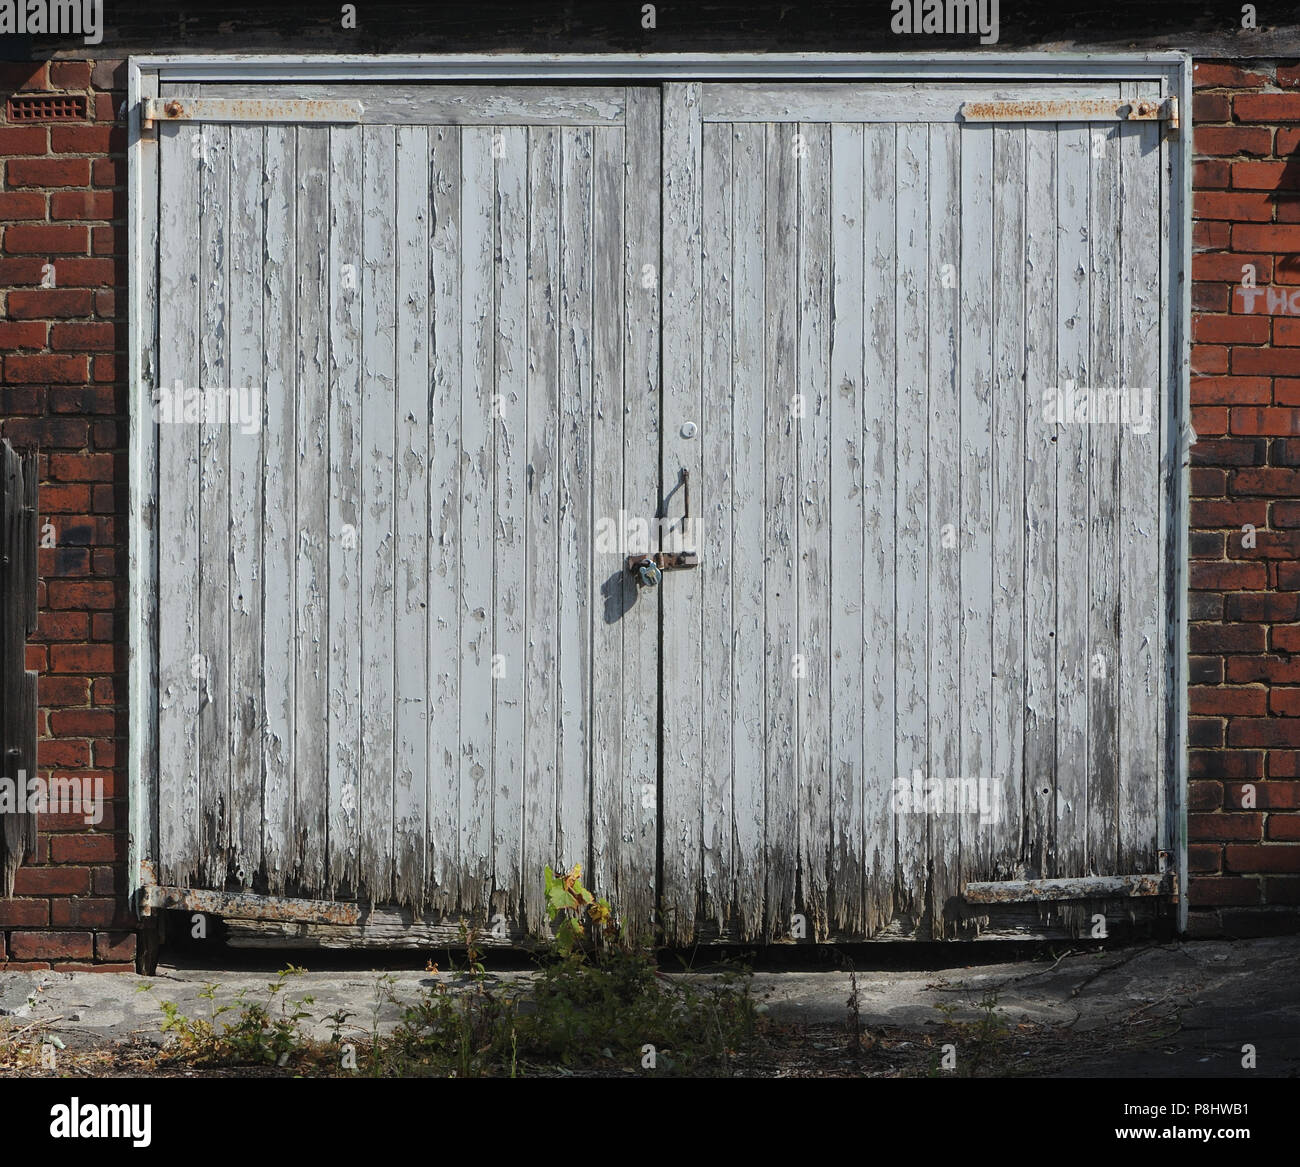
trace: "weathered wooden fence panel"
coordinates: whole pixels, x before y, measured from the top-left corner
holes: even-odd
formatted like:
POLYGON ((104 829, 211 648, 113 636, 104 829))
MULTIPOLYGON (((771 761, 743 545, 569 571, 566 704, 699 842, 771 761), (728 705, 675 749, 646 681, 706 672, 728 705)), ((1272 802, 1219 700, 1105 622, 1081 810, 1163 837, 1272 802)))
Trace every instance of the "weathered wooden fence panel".
POLYGON ((36 813, 28 813, 30 784, 36 778, 37 707, 38 673, 25 669, 25 643, 37 626, 37 544, 38 462, 36 452, 20 454, 6 441, 0 441, 0 772, 6 787, 0 796, 0 895, 12 896, 17 867, 34 856, 36 845, 36 813))

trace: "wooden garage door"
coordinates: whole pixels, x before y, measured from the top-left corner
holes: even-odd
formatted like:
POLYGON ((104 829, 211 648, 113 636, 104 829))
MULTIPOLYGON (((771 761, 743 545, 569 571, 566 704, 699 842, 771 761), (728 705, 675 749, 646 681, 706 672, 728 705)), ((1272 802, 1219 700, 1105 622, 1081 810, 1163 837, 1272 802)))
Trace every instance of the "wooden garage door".
POLYGON ((964 122, 964 101, 1160 97, 1155 87, 1109 83, 1085 86, 1017 85, 676 85, 665 87, 665 482, 689 470, 702 568, 665 581, 664 916, 672 936, 787 937, 804 913, 808 936, 951 935, 963 928, 963 882, 1153 872, 1170 835, 1166 801, 1167 523, 1172 468, 1163 274, 1169 262, 1167 161, 1160 122, 964 122), (1052 420, 1044 393, 1068 387, 1146 389, 1149 416, 1124 420, 1052 420))
POLYGON ((254 389, 247 426, 228 417, 176 417, 158 426, 157 879, 164 885, 312 898, 353 898, 481 919, 500 912, 512 934, 544 927, 542 866, 592 861, 634 930, 649 917, 655 881, 658 706, 654 597, 623 621, 638 600, 617 556, 597 556, 590 534, 599 516, 653 515, 658 500, 659 89, 603 87, 238 86, 163 86, 161 97, 200 97, 192 119, 159 126, 157 383, 164 391, 254 389), (334 125, 292 117, 297 100, 358 101, 363 113, 334 125))

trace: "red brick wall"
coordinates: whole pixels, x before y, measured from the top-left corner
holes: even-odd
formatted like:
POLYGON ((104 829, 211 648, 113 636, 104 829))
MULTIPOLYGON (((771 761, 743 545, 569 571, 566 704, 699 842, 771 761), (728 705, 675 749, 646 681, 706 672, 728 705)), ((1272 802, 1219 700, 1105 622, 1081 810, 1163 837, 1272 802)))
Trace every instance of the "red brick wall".
POLYGON ((71 60, 34 64, 0 63, 0 99, 15 92, 50 91, 85 95, 88 116, 82 121, 23 124, 0 119, 0 155, 5 161, 0 197, 0 428, 16 446, 38 445, 41 452, 40 521, 56 546, 40 551, 39 626, 29 648, 28 667, 40 670, 39 773, 100 777, 107 803, 102 821, 90 829, 78 815, 41 815, 37 862, 18 871, 14 899, 0 900, 0 959, 9 958, 6 967, 134 968, 136 936, 125 896, 126 623, 126 521, 125 128, 117 114, 125 99, 123 69, 71 60), (41 287, 50 265, 54 288, 41 287))
MULTIPOLYGON (((1298 927, 1300 899, 1300 309, 1268 313, 1265 295, 1250 314, 1235 289, 1244 263, 1255 263, 1257 283, 1300 293, 1300 71, 1295 63, 1242 68, 1206 63, 1196 67, 1192 421, 1201 438, 1193 450, 1191 559, 1190 891, 1194 932, 1242 932, 1298 927), (1257 527, 1254 548, 1243 546, 1242 525, 1257 527), (1255 807, 1242 806, 1246 782, 1254 786, 1255 807)), ((43 816, 38 861, 19 872, 15 899, 0 902, 0 959, 19 966, 127 968, 135 953, 134 924, 125 901, 126 599, 125 178, 122 69, 111 61, 0 64, 0 93, 39 90, 85 94, 89 116, 79 123, 0 126, 0 355, 0 427, 17 445, 39 444, 42 454, 41 520, 51 522, 57 546, 41 552, 40 624, 28 665, 41 671, 41 771, 102 777, 109 806, 99 827, 43 816), (55 288, 40 287, 44 264, 54 265, 55 288)))
POLYGON ((1206 62, 1195 65, 1192 422, 1200 438, 1192 450, 1190 564, 1190 787, 1188 803, 1190 898, 1194 931, 1240 934, 1300 926, 1300 660, 1300 67, 1295 63, 1227 65, 1206 62), (1274 288, 1271 313, 1267 291, 1251 298, 1240 287, 1245 264, 1253 264, 1260 289, 1274 288), (1255 527, 1254 547, 1242 528, 1255 527))

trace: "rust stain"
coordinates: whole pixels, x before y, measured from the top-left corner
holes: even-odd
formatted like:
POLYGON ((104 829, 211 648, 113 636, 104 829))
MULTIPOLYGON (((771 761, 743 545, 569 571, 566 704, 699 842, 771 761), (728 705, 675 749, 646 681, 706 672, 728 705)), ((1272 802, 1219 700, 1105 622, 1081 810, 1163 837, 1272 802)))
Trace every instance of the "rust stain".
POLYGON ((1172 894, 1175 889, 1172 873, 1107 877, 1090 877, 992 882, 968 882, 963 889, 963 898, 969 903, 1011 903, 1153 896, 1172 894))

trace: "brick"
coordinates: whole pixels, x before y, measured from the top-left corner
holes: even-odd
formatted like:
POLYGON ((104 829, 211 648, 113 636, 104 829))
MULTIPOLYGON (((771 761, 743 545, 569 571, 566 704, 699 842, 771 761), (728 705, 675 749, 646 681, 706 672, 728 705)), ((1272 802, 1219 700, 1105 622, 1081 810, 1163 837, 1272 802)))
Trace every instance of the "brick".
MULTIPOLYGON (((123 150, 126 145, 126 135, 124 126, 102 125, 77 125, 51 126, 50 145, 53 153, 92 154, 105 154, 123 150)), ((1237 133, 1252 134, 1260 131, 1242 128, 1237 133)), ((1221 153, 1218 151, 1206 151, 1210 153, 1221 153)))
POLYGON ((50 926, 61 928, 113 928, 120 929, 131 926, 134 921, 122 902, 113 898, 76 897, 69 899, 54 899, 50 905, 50 926))
MULTIPOLYGON (((1230 180, 1230 163, 1216 159, 1214 160, 1199 160, 1193 163, 1193 190, 1216 189, 1228 188, 1230 180)), ((1194 207, 1198 205, 1194 198, 1194 207)))
POLYGON ((1268 447, 1264 440, 1220 439, 1211 441, 1198 441, 1191 449, 1191 461, 1194 466, 1261 467, 1266 464, 1268 447))
POLYGON ((5 61, 0 63, 0 88, 29 91, 49 88, 47 65, 45 62, 5 61))
POLYGON ((1188 718, 1188 745, 1194 748, 1216 748, 1224 746, 1225 721, 1220 718, 1188 718))
POLYGON ((55 454, 50 457, 50 477, 57 481, 96 481, 100 482, 111 481, 113 477, 113 456, 109 454, 55 454))
POLYGON ((1267 715, 1268 693, 1263 687, 1228 688, 1188 686, 1189 711, 1193 714, 1220 715, 1243 715, 1261 717, 1267 715))
POLYGON ((1194 589, 1221 590, 1225 591, 1240 588, 1263 588, 1267 582, 1267 567, 1261 563, 1198 562, 1190 564, 1189 586, 1194 589))
POLYGON ((1289 622, 1300 619, 1300 593, 1245 593, 1228 596, 1225 617, 1229 621, 1289 622))
MULTIPOLYGON (((125 283, 125 270, 112 259, 85 257, 69 257, 61 259, 57 265, 57 277, 61 287, 101 287, 112 284, 116 281, 125 283)), ((90 315, 89 310, 78 315, 90 315)))
POLYGON ((79 383, 86 379, 87 367, 87 357, 80 355, 42 353, 44 354, 10 354, 5 357, 4 367, 6 380, 16 382, 79 383))
POLYGON ((1300 841, 1300 815, 1270 815, 1267 822, 1266 835, 1267 840, 1288 841, 1300 841))
MULTIPOLYGON (((37 742, 37 752, 38 766, 42 768, 54 767, 82 768, 90 764, 90 750, 87 742, 62 740, 42 739, 37 742)), ((70 646, 70 650, 80 650, 86 646, 70 646)))
POLYGON ((1290 528, 1300 526, 1300 500, 1293 501, 1277 501, 1272 504, 1271 513, 1271 521, 1274 526, 1290 528))
POLYGON ((1300 407, 1300 378, 1277 378, 1274 382, 1274 404, 1279 406, 1300 407))
POLYGON ((1199 156, 1233 156, 1246 154, 1265 158, 1273 152, 1273 131, 1266 127, 1227 126, 1223 127, 1198 125, 1194 127, 1194 149, 1199 156))
POLYGON ((78 289, 55 288, 53 289, 15 290, 8 293, 7 302, 10 317, 16 319, 64 318, 90 315, 92 299, 90 291, 78 289))
POLYGON ((46 610, 38 613, 38 620, 36 638, 43 641, 68 641, 73 640, 84 641, 89 635, 89 615, 83 612, 67 612, 57 613, 46 610))
POLYGON ((1209 814, 1193 813, 1188 815, 1188 837, 1199 842, 1246 840, 1258 841, 1262 838, 1264 817, 1261 813, 1235 812, 1209 814))
POLYGON ((0 321, 0 349, 11 351, 26 347, 44 347, 46 343, 48 327, 45 322, 29 321, 14 322, 10 321, 0 321))
POLYGON ((1194 344, 1191 353, 1191 369, 1194 374, 1225 374, 1228 370, 1228 348, 1224 346, 1200 344, 1194 344))
MULTIPOLYGON (((55 710, 50 713, 50 724, 53 735, 69 737, 95 737, 112 735, 116 728, 116 716, 112 711, 84 709, 86 710, 55 710)), ((1257 690, 1262 694, 1264 690, 1257 690)))
POLYGON ((69 708, 89 705, 92 694, 92 685, 88 678, 67 676, 44 676, 39 681, 39 695, 42 706, 52 709, 57 708, 69 708))
POLYGON ((1188 847, 1188 860, 1189 872, 1211 873, 1220 871, 1222 849, 1215 845, 1190 843, 1188 847))
POLYGON ((1192 265, 1194 280, 1207 280, 1237 283, 1242 279, 1244 265, 1254 265, 1256 269, 1256 279, 1259 284, 1266 284, 1272 277, 1272 255, 1202 253, 1193 256, 1192 265))
POLYGON ((114 646, 108 645, 87 644, 83 645, 59 645, 51 648, 51 671, 59 673, 70 673, 89 674, 110 673, 114 671, 114 646))
MULTIPOLYGON (((1300 345, 1300 319, 1279 318, 1273 321, 1273 342, 1278 345, 1291 346, 1300 345)), ((1294 374, 1300 375, 1300 355, 1291 354, 1292 358, 1296 363, 1290 371, 1294 374)))
MULTIPOLYGON (((1300 315, 1300 289, 1291 289, 1280 283, 1271 285, 1266 282, 1260 286, 1247 288, 1239 285, 1234 286, 1232 296, 1232 309, 1233 313, 1275 316, 1300 315)), ((1285 260, 1279 259, 1279 277, 1282 273, 1281 265, 1285 260)))
MULTIPOLYGON (((1221 622, 1224 614, 1224 596, 1220 593, 1201 591, 1192 591, 1188 597, 1189 620, 1193 622, 1221 622)), ((1192 683, 1215 684, 1222 682, 1222 659, 1217 657, 1196 657, 1191 659, 1194 663, 1192 667, 1199 673, 1205 674, 1198 680, 1194 675, 1192 683)))
POLYGON ((1233 248, 1238 251, 1252 251, 1290 254, 1300 250, 1300 225, 1290 225, 1255 223, 1240 223, 1234 225, 1232 231, 1233 248))
POLYGON ((1235 118, 1239 121, 1277 122, 1282 121, 1300 121, 1300 94, 1280 93, 1267 93, 1265 94, 1241 94, 1233 97, 1233 110, 1235 118))
POLYGON ((1294 168, 1283 162, 1257 161, 1243 161, 1231 163, 1231 180, 1233 188, 1263 190, 1300 189, 1300 173, 1296 173, 1294 168))
POLYGON ((0 151, 4 156, 13 157, 24 155, 44 155, 47 151, 47 129, 43 126, 24 126, 0 127, 0 151))
POLYGON ((1277 440, 1272 443, 1272 464, 1277 466, 1300 467, 1300 440, 1277 440))
POLYGON ((1233 657, 1226 660, 1226 679, 1230 682, 1246 683, 1261 682, 1273 685, 1282 684, 1300 684, 1300 659, 1295 660, 1278 657, 1233 657))
POLYGON ((15 874, 15 896, 55 896, 88 894, 90 890, 90 869, 82 867, 21 866, 15 874))
POLYGON ((113 191, 57 191, 50 195, 50 218, 57 220, 106 220, 116 218, 122 209, 118 197, 113 191))
POLYGON ((10 187, 69 187, 86 186, 90 184, 91 168, 90 159, 66 157, 62 158, 11 158, 6 165, 7 181, 10 187))
POLYGON ((0 899, 0 928, 12 927, 39 928, 47 926, 49 922, 49 901, 42 899, 0 899))
POLYGON ((1228 95, 1203 92, 1193 95, 1193 126, 1203 123, 1228 122, 1231 120, 1231 100, 1228 95))
POLYGON ((8 226, 4 233, 4 248, 9 255, 27 254, 47 256, 83 253, 87 250, 89 235, 86 226, 66 224, 21 224, 8 226))
POLYGON ((1228 727, 1227 742, 1228 746, 1261 747, 1300 747, 1300 720, 1284 718, 1237 718, 1232 720, 1228 727))
POLYGON ((1206 61, 1196 61, 1193 65, 1193 86, 1198 89, 1207 87, 1236 89, 1245 88, 1258 88, 1268 83, 1267 75, 1259 72, 1247 70, 1233 65, 1206 61))
POLYGON ((125 837, 117 834, 95 833, 51 836, 50 852, 54 862, 90 863, 101 863, 124 859, 126 854, 125 837))
POLYGON ((96 322, 92 323, 61 323, 51 326, 49 342, 51 348, 58 350, 112 350, 115 345, 115 329, 111 323, 96 322))
POLYGON ((1272 628, 1271 642, 1272 650, 1289 653, 1300 653, 1300 625, 1285 625, 1272 628))
POLYGON ((1226 408, 1219 407, 1193 406, 1191 420, 1194 429, 1199 436, 1222 436, 1228 433, 1228 412, 1226 408))
POLYGON ((1197 342, 1235 344, 1266 344, 1270 338, 1270 319, 1262 316, 1198 313, 1193 318, 1192 325, 1193 337, 1197 342))
POLYGON ((1190 878, 1188 888, 1189 902, 1192 906, 1235 905, 1257 904, 1261 902, 1260 880, 1237 877, 1214 877, 1210 878, 1190 878))
MULTIPOLYGON (((1296 153, 1300 148, 1300 128, 1283 128, 1279 127, 1276 132, 1275 143, 1275 152, 1278 157, 1284 157, 1296 153)), ((1283 209, 1279 206, 1279 212, 1283 209)))
MULTIPOLYGON (((1224 681, 1224 661, 1222 657, 1189 657, 1189 683, 1202 685, 1219 684, 1224 681)), ((1212 593, 1195 592, 1189 596, 1189 605, 1193 618, 1208 619, 1221 619, 1222 597, 1212 593), (1198 613, 1198 600, 1207 600, 1217 603, 1219 610, 1214 612, 1198 613)))
POLYGON ((27 960, 42 959, 46 960, 89 959, 93 954, 93 936, 91 932, 28 931, 10 933, 10 952, 15 959, 27 960))
POLYGON ((1261 468, 1240 469, 1235 471, 1231 488, 1234 493, 1241 495, 1267 495, 1290 496, 1300 494, 1300 471, 1288 468, 1261 468))
POLYGON ((1213 781, 1193 781, 1189 783, 1187 807, 1189 811, 1205 811, 1217 809, 1222 806, 1223 796, 1223 791, 1221 783, 1213 781))
POLYGON ((1264 500, 1221 500, 1193 499, 1191 503, 1191 523, 1193 527, 1239 527, 1245 524, 1253 524, 1258 527, 1266 526, 1268 518, 1268 502, 1264 500))
POLYGON ((1192 496, 1198 498, 1217 497, 1226 494, 1227 478, 1226 471, 1218 468, 1195 467, 1190 470, 1190 484, 1192 496))
POLYGON ((1235 624, 1204 624, 1192 625, 1189 630, 1189 640, 1191 651, 1195 653, 1222 653, 1226 655, 1240 653, 1262 653, 1265 647, 1265 632, 1263 627, 1253 624, 1239 623, 1235 624))
POLYGON ((1286 66, 1278 65, 1276 72, 1276 82, 1279 87, 1288 88, 1300 88, 1300 64, 1286 66))
POLYGON ((46 195, 42 192, 19 191, 17 192, 0 192, 0 221, 11 223, 26 219, 44 219, 46 215, 46 195))
POLYGON ((1193 223, 1193 247, 1202 251, 1218 251, 1227 250, 1231 245, 1231 228, 1230 223, 1199 220, 1193 223))
POLYGON ((91 78, 91 84, 94 88, 102 90, 120 90, 126 87, 126 61, 122 59, 98 59, 93 64, 91 78))
POLYGON ((1225 865, 1228 870, 1244 873, 1261 872, 1300 873, 1300 847, 1289 844, 1255 844, 1251 845, 1230 845, 1225 848, 1225 865))
POLYGON ((1190 750, 1188 756, 1189 776, 1193 778, 1211 778, 1228 780, 1239 779, 1249 781, 1264 778, 1264 753, 1257 751, 1233 750, 1228 751, 1190 750))
POLYGON ((1265 901, 1270 904, 1289 905, 1300 905, 1300 878, 1284 877, 1267 877, 1263 880, 1265 901))
POLYGON ((1211 312, 1220 313, 1230 309, 1230 299, 1228 285, 1222 282, 1197 281, 1193 283, 1192 298, 1192 307, 1194 312, 1211 312))
POLYGON ((93 169, 93 184, 98 187, 111 187, 123 185, 125 179, 125 163, 117 159, 102 157, 95 159, 93 169))
POLYGON ((91 74, 91 62, 81 60, 51 62, 49 67, 50 87, 70 90, 80 90, 89 87, 91 74))

